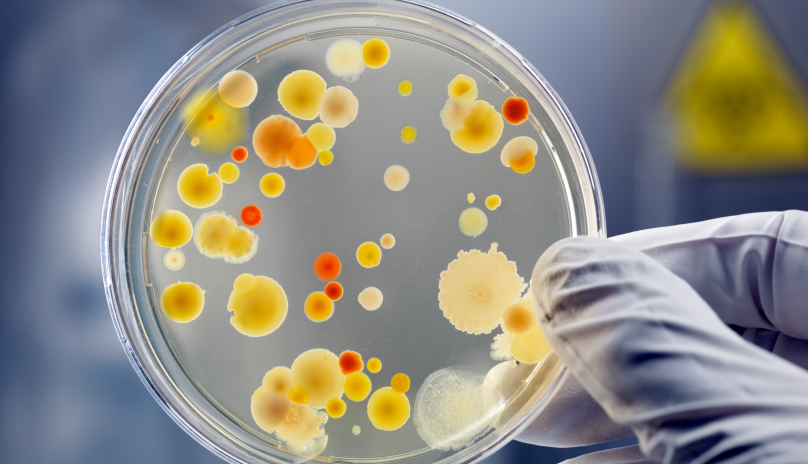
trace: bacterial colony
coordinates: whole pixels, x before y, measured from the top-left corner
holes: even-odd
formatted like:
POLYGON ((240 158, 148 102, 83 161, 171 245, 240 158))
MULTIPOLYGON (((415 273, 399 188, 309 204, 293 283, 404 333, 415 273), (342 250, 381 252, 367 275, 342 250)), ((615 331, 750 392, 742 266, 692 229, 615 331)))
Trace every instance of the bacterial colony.
MULTIPOLYGON (((215 88, 190 97, 181 108, 187 140, 201 152, 213 155, 229 154, 232 159, 215 169, 200 163, 184 167, 176 186, 179 197, 188 206, 202 210, 196 223, 180 211, 170 209, 154 214, 148 234, 155 245, 166 248, 162 264, 171 271, 181 271, 186 263, 182 248, 191 241, 201 255, 237 265, 253 259, 261 250, 259 238, 251 228, 262 222, 262 210, 246 199, 239 218, 215 209, 225 187, 239 181, 239 165, 253 154, 272 170, 261 177, 258 190, 267 198, 276 198, 285 192, 284 169, 304 170, 318 163, 326 167, 340 156, 332 152, 339 131, 353 122, 362 106, 350 89, 342 86, 328 87, 325 80, 312 70, 300 69, 287 74, 275 91, 285 114, 274 114, 255 124, 251 147, 231 147, 245 138, 248 114, 245 110, 258 97, 258 82, 248 71, 228 71, 215 88), (311 122, 304 133, 298 122, 311 122)), ((426 378, 414 396, 410 391, 410 379, 405 371, 396 373, 388 385, 374 385, 373 376, 382 370, 382 360, 374 357, 364 361, 359 353, 351 350, 336 354, 323 346, 300 353, 290 366, 266 366, 266 373, 248 401, 255 425, 278 440, 286 450, 305 456, 317 456, 327 448, 329 426, 350 427, 354 435, 362 433, 358 425, 338 423, 348 408, 364 408, 374 428, 392 433, 412 419, 420 437, 430 447, 446 450, 469 446, 488 427, 479 421, 484 413, 478 390, 482 386, 459 368, 442 368, 426 378)), ((437 300, 444 317, 458 330, 471 334, 489 334, 499 326, 503 331, 492 339, 491 356, 494 360, 536 365, 551 351, 538 325, 527 283, 518 275, 516 266, 493 242, 488 250, 461 250, 439 276, 437 300)), ((302 308, 290 308, 280 277, 243 273, 234 279, 226 310, 232 313, 230 324, 246 337, 269 337, 281 330, 288 311, 303 311, 313 325, 329 320, 338 310, 344 290, 339 280, 343 259, 354 259, 367 270, 382 265, 383 252, 396 246, 394 233, 386 233, 376 242, 357 243, 355 256, 341 256, 323 249, 312 264, 312 271, 324 286, 311 290, 302 308)), ((528 101, 514 96, 494 104, 478 99, 477 82, 461 73, 445 84, 448 96, 438 116, 456 148, 470 154, 488 153, 499 142, 505 124, 520 125, 529 118, 528 101)), ((343 37, 331 43, 324 58, 329 71, 348 82, 356 82, 363 72, 384 67, 393 55, 387 42, 376 37, 363 42, 343 37)), ((192 323, 205 308, 205 290, 195 283, 181 281, 168 286, 159 297, 159 307, 173 323, 192 323)), ((534 169, 538 143, 530 136, 518 136, 506 142, 499 153, 503 169, 510 169, 516 177, 534 169)), ((471 206, 457 213, 457 228, 471 238, 485 232, 489 216, 507 200, 492 194, 482 201, 486 210, 471 206)), ((410 173, 404 165, 390 165, 381 179, 390 191, 403 191, 409 183, 410 173)), ((360 291, 357 302, 367 311, 376 311, 385 303, 381 289, 369 286, 360 291)), ((416 126, 406 124, 400 131, 401 143, 414 143, 418 134, 416 126)), ((406 97, 417 91, 414 82, 403 80, 392 91, 406 97)), ((476 195, 468 192, 467 201, 473 205, 476 195)))

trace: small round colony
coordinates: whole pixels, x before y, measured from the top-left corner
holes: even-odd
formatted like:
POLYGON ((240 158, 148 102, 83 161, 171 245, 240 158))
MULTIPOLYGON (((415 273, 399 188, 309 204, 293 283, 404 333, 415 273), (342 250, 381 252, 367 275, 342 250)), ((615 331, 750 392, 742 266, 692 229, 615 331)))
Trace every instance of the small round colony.
POLYGON ((538 323, 534 313, 533 308, 521 302, 517 301, 516 303, 510 305, 504 312, 502 326, 504 331, 515 334, 520 335, 525 333, 538 323))
POLYGON ((164 254, 163 261, 165 267, 169 270, 173 271, 177 271, 181 270, 184 266, 186 262, 186 258, 183 252, 179 250, 169 250, 164 254))
POLYGON ((484 406, 482 389, 485 375, 471 369, 454 367, 439 370, 427 377, 416 395, 413 418, 418 434, 430 447, 440 450, 458 450, 470 445, 487 431, 490 423, 484 419, 484 406))
POLYGON ((313 270, 316 276, 321 280, 326 282, 335 280, 339 275, 341 271, 341 262, 336 254, 329 252, 323 252, 316 257, 313 264, 313 270))
POLYGON ((391 387, 383 387, 374 392, 368 402, 367 409, 369 418, 371 422, 378 430, 389 431, 397 430, 405 424, 410 416, 410 406, 409 401, 405 394, 397 392, 391 387))
POLYGON ((443 108, 440 112, 441 121, 444 128, 450 131, 456 131, 462 129, 465 121, 471 112, 473 104, 472 102, 461 102, 448 97, 443 108))
POLYGON ((167 317, 175 322, 184 323, 192 321, 200 315, 204 306, 204 292, 197 284, 189 282, 178 282, 165 288, 161 295, 160 305, 167 317))
POLYGON ((336 134, 333 128, 323 123, 316 123, 308 128, 306 135, 309 140, 317 151, 320 152, 331 149, 334 145, 336 140, 336 134))
POLYGON ((322 122, 333 128, 344 128, 356 118, 358 113, 358 100, 349 89, 339 86, 327 88, 323 99, 320 114, 320 118, 322 122))
POLYGON ((307 120, 311 120, 317 117, 320 112, 321 106, 326 90, 326 82, 317 73, 307 70, 299 70, 291 73, 285 77, 281 82, 278 89, 278 100, 286 111, 297 118, 307 120))
POLYGON ((460 251, 457 258, 450 263, 446 271, 441 272, 439 286, 439 306, 446 318, 459 330, 472 334, 489 333, 499 324, 506 309, 525 289, 526 285, 517 272, 516 264, 508 260, 504 253, 498 251, 495 242, 487 253, 483 253, 478 250, 460 251))
POLYGON ((391 380, 391 388, 398 393, 405 393, 409 390, 410 386, 410 380, 407 375, 402 373, 398 373, 393 376, 391 380))
POLYGON ((379 359, 374 357, 369 360, 367 364, 367 368, 369 372, 374 373, 378 373, 382 368, 382 363, 379 359))
POLYGON ((327 297, 333 301, 338 301, 342 296, 344 292, 342 285, 338 282, 334 281, 326 284, 324 289, 324 293, 325 293, 327 297))
POLYGON ((413 88, 413 83, 408 80, 403 80, 399 82, 397 87, 398 93, 402 96, 408 96, 412 94, 413 88))
POLYGON ((348 375, 362 371, 364 367, 364 364, 362 360, 361 354, 354 351, 346 350, 340 355, 339 362, 340 368, 344 375, 348 375))
POLYGON ((222 181, 217 173, 208 173, 208 166, 204 164, 200 163, 191 165, 183 170, 178 179, 178 194, 183 202, 192 207, 200 209, 209 207, 218 202, 222 195, 223 186, 222 181))
POLYGON ((325 408, 329 400, 333 398, 340 398, 344 392, 343 385, 345 381, 345 376, 341 371, 339 365, 339 358, 329 350, 317 348, 306 351, 296 358, 291 367, 293 384, 307 390, 309 398, 309 405, 315 408, 325 408))
POLYGON ((276 366, 265 374, 262 380, 262 386, 273 392, 286 396, 288 396, 293 387, 292 374, 290 368, 283 366, 276 366))
POLYGON ((448 85, 448 93, 450 98, 457 101, 469 103, 477 99, 478 93, 476 81, 467 75, 459 74, 453 78, 448 85))
POLYGON ((255 100, 258 90, 257 82, 252 75, 245 71, 239 70, 235 70, 227 73, 221 80, 218 87, 218 93, 222 101, 235 108, 243 108, 248 106, 255 100))
POLYGON ((317 291, 310 294, 306 299, 304 305, 304 311, 309 320, 316 322, 324 322, 331 318, 334 312, 334 303, 332 299, 327 296, 324 292, 317 291))
POLYGON ((226 162, 221 165, 218 171, 218 174, 221 180, 226 184, 231 184, 235 182, 239 177, 240 171, 237 165, 231 162, 226 162))
POLYGON ((488 196, 485 201, 485 203, 486 207, 490 210, 495 210, 501 205, 502 201, 501 197, 498 195, 495 194, 488 196))
POLYGON ((284 322, 288 309, 288 300, 282 287, 273 279, 263 276, 256 276, 246 273, 238 276, 234 281, 233 288, 227 304, 227 310, 235 314, 229 319, 232 326, 242 334, 252 337, 264 336, 275 331, 284 322))
POLYGON ((330 45, 326 52, 325 59, 327 67, 332 74, 349 82, 355 82, 366 68, 363 58, 362 49, 362 44, 355 39, 347 38, 343 38, 337 40, 330 45))
POLYGON ((406 125, 401 128, 400 137, 401 141, 406 144, 411 144, 416 140, 417 136, 417 130, 414 126, 410 125, 406 125))
POLYGON ((477 100, 472 105, 470 112, 463 121, 463 127, 450 133, 451 139, 456 146, 467 153, 482 153, 487 151, 494 146, 499 140, 503 132, 504 124, 501 116, 491 104, 481 100, 477 100))
POLYGON ((248 152, 246 148, 242 146, 236 146, 231 152, 231 157, 235 162, 239 163, 243 163, 248 157, 248 152))
POLYGON ((517 97, 509 97, 504 101, 502 108, 502 115, 507 122, 513 125, 517 125, 521 124, 527 120, 530 112, 528 103, 525 99, 517 97))
POLYGON ((361 432, 361 427, 357 425, 354 425, 352 428, 352 433, 355 435, 359 435, 361 432))
POLYGON ((461 212, 458 221, 458 225, 460 230, 465 236, 476 237, 483 233, 487 227, 488 223, 487 217, 483 211, 475 207, 470 207, 461 212))
POLYGON ((373 242, 364 242, 357 248, 356 256, 358 263, 365 268, 372 268, 378 266, 382 258, 382 254, 381 250, 377 244, 373 242))
POLYGON ((362 47, 362 52, 365 65, 372 69, 378 69, 385 65, 389 61, 391 54, 389 45, 384 40, 376 38, 365 41, 362 47))
POLYGON ((258 237, 252 230, 237 225, 236 220, 222 212, 210 211, 203 214, 197 222, 194 235, 194 242, 198 249, 204 256, 215 259, 224 258, 225 262, 236 264, 249 261, 257 253, 258 237))
POLYGON ((318 154, 318 160, 321 165, 325 166, 330 165, 333 161, 334 157, 333 153, 329 150, 324 150, 318 154))
POLYGON ((287 397, 293 402, 297 404, 308 404, 309 399, 308 394, 303 388, 299 387, 295 387, 291 389, 287 397))
POLYGON ((396 242, 395 238, 392 234, 388 233, 386 233, 381 237, 380 241, 380 245, 385 249, 390 249, 394 246, 396 242))
POLYGON ((254 205, 248 205, 242 209, 241 215, 242 222, 247 226, 253 227, 259 225, 262 219, 262 214, 261 209, 254 205))
POLYGON ((347 409, 346 403, 342 399, 338 398, 333 398, 326 404, 326 411, 329 416, 333 418, 338 418, 342 417, 345 413, 347 409))
POLYGON ((363 308, 369 311, 374 311, 378 309, 381 305, 383 301, 383 294, 378 288, 374 287, 368 287, 358 294, 358 301, 363 308))
POLYGON ((285 189, 285 180, 280 174, 274 172, 263 175, 259 183, 259 188, 263 195, 269 198, 276 198, 282 194, 285 189))
POLYGON ((347 376, 344 382, 344 387, 345 395, 352 401, 357 402, 365 400, 368 396, 372 388, 371 382, 368 376, 361 372, 355 372, 347 376))
POLYGON ((402 166, 398 165, 392 165, 386 169, 383 177, 385 185, 392 191, 397 192, 403 190, 408 184, 410 179, 410 175, 408 170, 402 166))
POLYGON ((305 169, 313 165, 317 159, 318 152, 305 134, 301 134, 296 138, 291 147, 287 158, 288 166, 293 169, 298 170, 305 169))
POLYGON ((470 204, 472 204, 475 200, 476 198, 474 194, 473 193, 469 193, 467 196, 467 199, 470 204))
POLYGON ((175 210, 166 210, 155 216, 150 225, 149 234, 152 241, 158 246, 168 248, 175 248, 180 247, 188 243, 193 235, 193 226, 189 218, 182 212, 175 210))
POLYGON ((180 109, 180 114, 187 124, 185 130, 186 137, 191 140, 192 145, 204 153, 215 154, 225 153, 245 137, 247 126, 247 115, 246 110, 232 107, 223 101, 218 93, 210 94, 206 92, 200 92, 187 100, 180 109))
POLYGON ((296 122, 282 115, 271 115, 260 122, 256 127, 253 133, 252 141, 255 152, 266 166, 273 168, 283 167, 288 165, 287 158, 291 150, 293 145, 298 139, 302 132, 296 122))
POLYGON ((515 172, 523 174, 531 171, 535 164, 535 156, 538 151, 538 146, 536 141, 529 137, 525 136, 520 136, 512 139, 506 143, 501 152, 500 159, 503 165, 510 168, 515 172))

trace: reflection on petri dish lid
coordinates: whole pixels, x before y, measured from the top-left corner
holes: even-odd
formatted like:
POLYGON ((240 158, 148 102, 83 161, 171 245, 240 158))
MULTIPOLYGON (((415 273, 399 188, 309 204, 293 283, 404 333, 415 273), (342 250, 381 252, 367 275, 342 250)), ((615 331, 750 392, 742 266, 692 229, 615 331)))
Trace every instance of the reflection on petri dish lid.
POLYGON ((153 392, 177 420, 216 453, 238 462, 298 463, 317 456, 344 462, 407 461, 414 464, 469 461, 510 439, 520 424, 536 415, 564 372, 524 307, 507 311, 522 296, 530 270, 544 249, 561 237, 604 234, 599 187, 579 132, 553 92, 519 56, 483 29, 416 2, 356 0, 348 12, 338 2, 305 1, 305 21, 295 5, 271 6, 224 28, 187 55, 158 86, 126 135, 110 184, 104 216, 104 269, 114 320, 153 392), (175 292, 178 280, 192 292, 175 292))

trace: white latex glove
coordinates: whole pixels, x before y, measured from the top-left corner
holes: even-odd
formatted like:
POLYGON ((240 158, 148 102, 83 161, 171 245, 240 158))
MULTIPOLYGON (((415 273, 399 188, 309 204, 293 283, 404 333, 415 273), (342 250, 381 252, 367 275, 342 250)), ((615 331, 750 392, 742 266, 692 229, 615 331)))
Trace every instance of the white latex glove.
POLYGON ((808 463, 808 317, 808 212, 791 211, 783 213, 758 213, 679 226, 642 231, 609 239, 581 237, 562 240, 545 252, 534 269, 532 287, 543 332, 573 375, 539 418, 520 435, 520 441, 551 446, 572 446, 596 443, 636 433, 641 445, 582 456, 572 462, 808 463))

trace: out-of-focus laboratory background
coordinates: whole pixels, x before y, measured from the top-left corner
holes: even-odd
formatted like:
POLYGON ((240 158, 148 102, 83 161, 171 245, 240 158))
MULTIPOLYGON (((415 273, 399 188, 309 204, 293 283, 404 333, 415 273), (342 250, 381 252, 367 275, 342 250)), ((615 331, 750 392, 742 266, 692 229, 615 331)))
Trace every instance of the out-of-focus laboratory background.
MULTIPOLYGON (((112 327, 101 282, 98 241, 102 198, 116 148, 138 106, 165 71, 187 50, 222 24, 262 5, 261 0, 11 0, 0 17, 1 138, 2 261, 0 335, 0 462, 65 463, 222 462, 179 429, 150 397, 128 362, 112 327)), ((440 4, 483 24, 527 57, 559 93, 581 128, 596 164, 604 195, 610 236, 650 227, 764 210, 808 209, 808 119, 805 108, 808 79, 808 3, 798 0, 721 4, 695 0, 642 1, 438 0, 440 4)), ((485 462, 553 463, 605 446, 554 450, 513 442, 485 462)))

